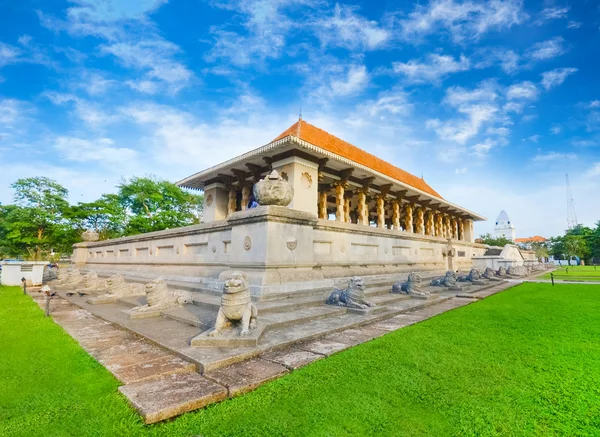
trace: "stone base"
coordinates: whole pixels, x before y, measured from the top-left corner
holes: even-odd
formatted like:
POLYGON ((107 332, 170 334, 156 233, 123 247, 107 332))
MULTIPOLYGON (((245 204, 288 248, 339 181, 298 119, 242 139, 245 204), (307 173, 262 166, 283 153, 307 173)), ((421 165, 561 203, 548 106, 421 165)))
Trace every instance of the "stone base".
POLYGON ((387 310, 387 306, 375 306, 373 307, 368 307, 364 309, 356 308, 347 308, 347 312, 357 314, 366 315, 370 315, 379 313, 384 312, 387 310))
POLYGON ((238 325, 231 328, 226 328, 217 335, 213 337, 208 335, 213 329, 213 327, 203 332, 191 340, 191 346, 220 347, 234 347, 257 346, 259 341, 265 330, 265 325, 259 322, 256 328, 251 330, 249 335, 242 336, 240 335, 241 329, 238 325))
POLYGON ((90 298, 87 299, 86 302, 93 305, 100 304, 106 304, 115 303, 119 298, 118 296, 114 295, 101 295, 103 296, 98 296, 90 298))
POLYGON ((420 300, 424 300, 437 299, 437 296, 431 294, 429 295, 424 296, 420 295, 410 295, 410 298, 413 299, 420 300))
POLYGON ((157 317, 161 316, 163 310, 142 311, 142 312, 138 311, 134 309, 129 309, 125 310, 121 310, 122 313, 126 315, 131 319, 143 319, 148 318, 157 317))

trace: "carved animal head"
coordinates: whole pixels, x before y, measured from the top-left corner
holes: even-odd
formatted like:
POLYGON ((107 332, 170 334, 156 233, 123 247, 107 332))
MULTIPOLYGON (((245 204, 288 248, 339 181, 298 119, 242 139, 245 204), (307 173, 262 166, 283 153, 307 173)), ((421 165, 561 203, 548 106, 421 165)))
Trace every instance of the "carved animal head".
POLYGON ((469 276, 470 278, 476 280, 480 278, 480 274, 478 270, 474 268, 470 270, 469 276))
POLYGON ((406 281, 412 285, 419 286, 421 285, 421 276, 416 273, 412 272, 411 272, 408 277, 408 281, 406 281))
POLYGON ((151 282, 146 284, 145 287, 147 292, 151 290, 162 289, 167 287, 167 283, 166 285, 164 278, 157 278, 151 282))
POLYGON ((364 290, 364 282, 362 278, 357 276, 355 276, 350 279, 348 288, 351 290, 356 289, 360 290, 364 290))
POLYGON ((226 281, 224 285, 224 293, 233 294, 248 290, 249 286, 247 278, 245 274, 238 271, 234 271, 229 277, 226 281))

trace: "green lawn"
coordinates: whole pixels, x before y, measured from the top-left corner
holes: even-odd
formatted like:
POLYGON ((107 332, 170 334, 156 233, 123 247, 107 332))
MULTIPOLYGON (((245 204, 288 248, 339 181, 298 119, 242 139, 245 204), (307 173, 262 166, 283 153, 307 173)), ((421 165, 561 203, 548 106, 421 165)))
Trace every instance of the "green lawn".
MULTIPOLYGON (((584 281, 600 281, 600 266, 596 267, 592 266, 564 266, 552 272, 555 279, 563 280, 584 281)), ((546 273, 538 277, 540 279, 551 279, 550 273, 546 273)))
POLYGON ((242 397, 224 402, 162 424, 145 427, 117 392, 118 382, 90 357, 17 288, 0 288, 0 436, 264 436, 344 436, 348 435, 431 436, 531 436, 600 436, 600 285, 555 285, 530 283, 521 285, 484 300, 387 335, 308 366, 242 397))

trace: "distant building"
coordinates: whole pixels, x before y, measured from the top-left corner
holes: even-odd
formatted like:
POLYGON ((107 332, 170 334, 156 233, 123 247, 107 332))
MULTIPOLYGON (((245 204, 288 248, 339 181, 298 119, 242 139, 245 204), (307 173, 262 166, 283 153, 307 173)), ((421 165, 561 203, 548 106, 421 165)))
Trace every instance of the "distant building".
POLYGON ((524 238, 518 238, 514 240, 516 244, 522 248, 530 250, 531 248, 532 250, 532 244, 535 243, 543 243, 547 241, 547 239, 543 237, 536 235, 536 236, 524 238))
POLYGON ((516 235, 516 231, 514 226, 511 222, 506 212, 502 210, 496 220, 494 230, 494 234, 495 238, 499 238, 503 237, 515 242, 516 235))

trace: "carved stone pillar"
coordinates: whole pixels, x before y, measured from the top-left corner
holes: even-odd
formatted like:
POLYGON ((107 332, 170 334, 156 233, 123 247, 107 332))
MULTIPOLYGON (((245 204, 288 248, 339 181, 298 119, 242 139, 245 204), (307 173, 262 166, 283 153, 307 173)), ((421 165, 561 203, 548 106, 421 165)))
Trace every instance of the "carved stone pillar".
POLYGON ((318 217, 321 219, 326 219, 328 218, 327 209, 327 190, 323 190, 319 192, 318 203, 318 217))
POLYGON ((346 223, 350 223, 351 222, 350 217, 350 196, 346 196, 344 200, 344 220, 346 223))
POLYGON ((416 233, 420 234, 424 234, 425 233, 425 229, 424 212, 422 207, 417 207, 416 210, 416 233))
POLYGON ((439 213, 435 213, 435 223, 434 221, 435 227, 435 236, 438 237, 442 237, 442 217, 439 213))
POLYGON ((458 239, 461 241, 465 240, 464 239, 464 222, 462 218, 458 220, 458 239))
POLYGON ((449 239, 447 238, 451 238, 451 236, 450 219, 447 215, 445 216, 444 217, 444 238, 449 239))
POLYGON ((400 203, 402 203, 398 200, 393 200, 392 203, 392 229, 396 230, 400 230, 400 203))
POLYGON ((241 209, 241 210, 245 210, 247 209, 250 198, 251 187, 245 184, 242 188, 241 209))
POLYGON ((345 183, 341 182, 337 182, 335 185, 336 195, 336 221, 343 222, 345 218, 344 209, 344 199, 345 183))
POLYGON ((377 207, 377 227, 380 228, 385 228, 385 195, 380 195, 376 197, 377 207))
POLYGON ((457 222, 455 218, 453 218, 455 217, 451 218, 451 225, 452 235, 452 239, 458 239, 457 230, 457 222))
POLYGON ((368 217, 368 207, 366 203, 366 199, 367 189, 362 189, 358 191, 358 224, 369 226, 368 217))
POLYGON ((425 230, 426 235, 433 236, 434 234, 434 215, 432 211, 427 211, 426 215, 425 230))
POLYGON ((405 231, 408 232, 413 232, 413 206, 410 204, 406 204, 404 212, 404 223, 405 231))
POLYGON ((232 187, 232 188, 229 189, 228 200, 228 204, 227 217, 236 211, 236 197, 237 193, 236 189, 232 187))

